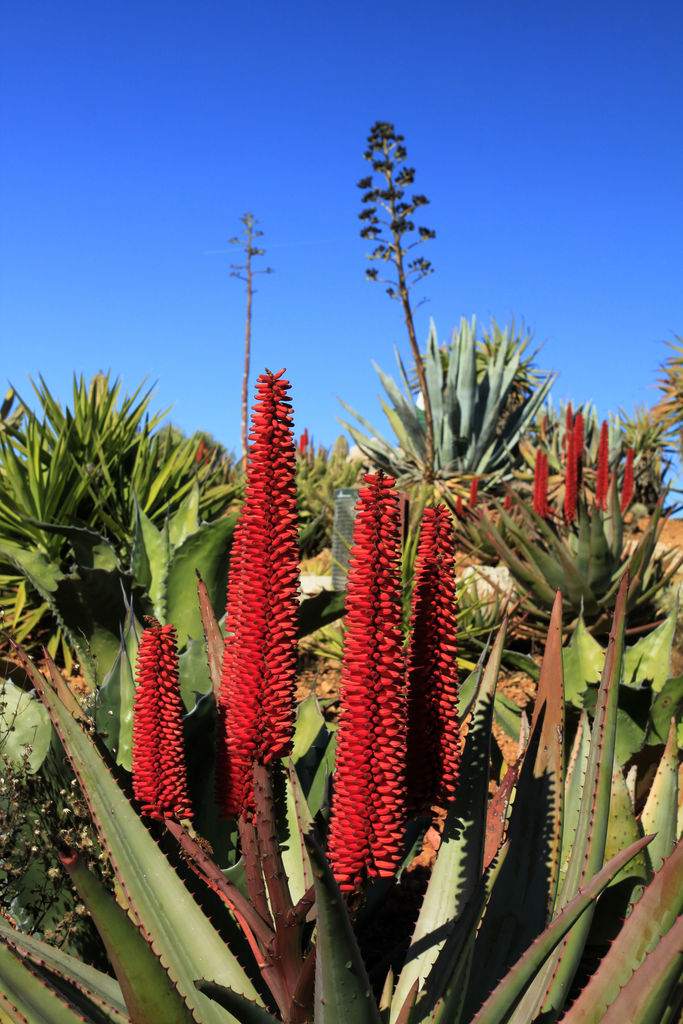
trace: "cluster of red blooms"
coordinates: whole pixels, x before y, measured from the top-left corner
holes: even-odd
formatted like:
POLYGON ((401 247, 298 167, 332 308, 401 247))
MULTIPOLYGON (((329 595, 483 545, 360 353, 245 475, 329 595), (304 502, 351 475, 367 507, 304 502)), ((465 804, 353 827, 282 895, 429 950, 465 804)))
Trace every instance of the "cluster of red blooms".
MULTIPOLYGON (((565 453, 565 480, 564 517, 567 524, 576 520, 578 497, 582 482, 584 434, 584 424, 582 412, 573 417, 571 404, 567 408, 565 436, 563 442, 565 453)), ((601 423, 595 493, 595 507, 603 512, 606 508, 609 485, 609 442, 607 421, 601 423)), ((540 517, 549 518, 552 513, 547 497, 548 487, 548 455, 539 449, 536 454, 534 482, 533 509, 540 517)), ((634 487, 634 450, 628 447, 626 457, 620 506, 623 513, 632 500, 634 487)))
POLYGON ((157 820, 167 817, 187 818, 192 816, 185 769, 182 723, 183 707, 178 685, 178 659, 175 627, 171 625, 162 626, 153 619, 143 631, 137 656, 132 759, 133 788, 136 799, 142 803, 142 812, 157 820))
POLYGON ((365 487, 360 489, 348 575, 348 594, 341 682, 341 716, 339 724, 333 799, 328 848, 329 861, 342 890, 352 891, 367 875, 385 877, 393 875, 400 854, 405 820, 406 794, 405 768, 406 724, 405 667, 401 629, 400 554, 398 503, 393 480, 380 474, 365 476, 365 487))
POLYGON ((328 851, 331 866, 342 891, 353 891, 368 877, 392 877, 400 861, 407 805, 422 810, 437 802, 443 804, 453 798, 459 770, 458 696, 456 650, 454 543, 452 523, 446 506, 425 510, 417 555, 411 614, 411 639, 406 660, 403 651, 401 620, 400 548, 397 500, 392 479, 380 474, 366 476, 357 508, 348 580, 348 594, 342 675, 341 706, 328 851))
MULTIPOLYGON (((349 575, 340 718, 328 856, 342 891, 352 891, 368 877, 391 877, 400 861, 408 802, 419 809, 453 799, 459 767, 454 561, 454 541, 451 518, 445 506, 426 510, 418 549, 411 621, 412 637, 406 658, 403 650, 399 510, 392 478, 368 474, 359 497, 349 575)), ((280 373, 260 376, 252 422, 245 505, 233 538, 218 723, 217 799, 223 815, 249 818, 253 811, 253 764, 270 764, 290 752, 293 729, 298 597, 298 556, 294 476, 295 456, 288 388, 280 373)), ((185 779, 174 628, 155 624, 144 631, 139 654, 135 711, 133 777, 136 796, 150 815, 185 817, 191 813, 185 779)))
POLYGON ((455 543, 451 518, 445 505, 424 510, 416 561, 406 673, 408 702, 407 783, 409 804, 421 810, 435 803, 442 806, 454 797, 460 762, 459 726, 457 714, 458 692, 455 597, 455 543))

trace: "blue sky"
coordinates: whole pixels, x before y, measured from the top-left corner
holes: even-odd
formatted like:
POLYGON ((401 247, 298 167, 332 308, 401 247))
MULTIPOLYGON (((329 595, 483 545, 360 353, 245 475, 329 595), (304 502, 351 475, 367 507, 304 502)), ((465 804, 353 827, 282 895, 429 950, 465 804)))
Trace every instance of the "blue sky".
POLYGON ((252 374, 285 366, 293 385, 296 425, 328 444, 340 433, 338 395, 379 426, 383 424, 372 360, 392 373, 394 344, 407 358, 408 344, 398 305, 364 278, 366 244, 359 238, 360 191, 366 135, 375 119, 392 121, 405 137, 416 188, 432 200, 420 221, 438 233, 422 250, 436 269, 414 296, 428 300, 416 313, 418 336, 426 340, 430 315, 444 340, 462 316, 524 320, 542 346, 538 366, 560 372, 553 396, 596 401, 599 413, 655 402, 657 368, 675 334, 683 334, 683 82, 680 71, 683 7, 679 0, 557 3, 501 0, 346 3, 142 0, 109 4, 25 0, 4 10, 0 81, 0 320, 3 381, 29 394, 28 376, 43 375, 54 394, 68 399, 72 374, 110 370, 130 392, 146 377, 158 387, 154 407, 174 406, 170 418, 185 430, 207 429, 233 450, 239 446, 244 310, 243 285, 229 276, 241 253, 227 244, 247 210, 258 218, 272 275, 260 277, 254 302, 252 374))

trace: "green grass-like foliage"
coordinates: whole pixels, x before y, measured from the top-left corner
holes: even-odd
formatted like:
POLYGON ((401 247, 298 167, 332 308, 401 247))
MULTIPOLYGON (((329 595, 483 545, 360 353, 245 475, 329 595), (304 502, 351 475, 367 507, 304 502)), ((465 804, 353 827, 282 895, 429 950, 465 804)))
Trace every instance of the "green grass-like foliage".
POLYGON ((64 408, 51 394, 42 376, 34 387, 37 400, 36 411, 23 402, 13 417, 7 409, 0 435, 0 603, 6 623, 21 641, 29 634, 47 645, 53 657, 61 643, 61 654, 69 671, 74 650, 63 630, 55 627, 49 602, 32 583, 30 568, 49 565, 55 573, 69 574, 73 553, 61 527, 79 527, 102 535, 119 563, 127 570, 135 535, 137 508, 158 528, 180 507, 198 482, 200 518, 215 518, 235 500, 242 487, 233 474, 232 462, 214 443, 203 441, 199 434, 187 439, 174 428, 161 426, 165 413, 150 413, 149 405, 154 393, 140 386, 132 395, 121 395, 120 383, 100 373, 88 383, 74 376, 72 406, 64 408))

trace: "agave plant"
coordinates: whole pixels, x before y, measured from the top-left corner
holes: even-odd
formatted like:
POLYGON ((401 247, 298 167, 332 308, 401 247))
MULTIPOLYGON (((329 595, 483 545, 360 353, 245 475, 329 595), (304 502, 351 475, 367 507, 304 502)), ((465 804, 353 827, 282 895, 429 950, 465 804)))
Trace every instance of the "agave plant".
POLYGON ((348 445, 344 437, 340 437, 329 450, 320 445, 316 450, 306 431, 300 438, 296 466, 296 479, 299 521, 300 525, 299 544, 302 557, 311 557, 332 544, 335 493, 337 489, 356 486, 361 470, 359 462, 348 461, 348 445))
POLYGON ((561 597, 556 598, 533 714, 517 759, 489 798, 491 716, 506 627, 475 674, 472 698, 457 705, 451 536, 446 509, 431 511, 422 528, 408 653, 402 645, 397 502, 389 478, 371 475, 362 490, 349 578, 349 624, 341 716, 336 738, 311 699, 299 708, 295 729, 289 702, 296 614, 296 519, 292 508, 294 460, 282 377, 267 374, 254 426, 246 501, 228 586, 229 608, 225 642, 206 599, 201 599, 221 768, 216 797, 240 829, 241 863, 226 874, 218 865, 225 851, 210 850, 195 813, 191 823, 182 777, 192 751, 192 734, 204 751, 212 745, 199 706, 184 720, 186 766, 179 741, 173 629, 153 622, 136 669, 140 700, 133 781, 143 805, 132 803, 128 775, 118 770, 51 660, 48 680, 20 653, 26 671, 43 701, 85 794, 116 880, 112 896, 71 849, 59 847, 62 863, 105 941, 116 981, 13 927, 0 923, 0 1010, 8 1021, 91 1021, 330 1024, 350 1017, 359 1024, 498 1023, 505 1021, 627 1019, 644 1024, 674 1024, 681 1005, 681 910, 683 906, 683 846, 679 843, 675 728, 671 726, 652 794, 638 820, 615 756, 618 684, 622 673, 628 580, 622 580, 592 723, 584 714, 565 758, 561 597), (413 930, 396 926, 411 855, 405 832, 408 801, 418 807, 439 799, 445 812, 435 861, 413 930), (606 925, 594 904, 599 893, 615 907, 613 945, 593 972, 585 970, 606 925), (394 914, 379 943, 368 942, 371 926, 393 900, 394 914))
MULTIPOLYGON (((482 376, 477 373, 478 346, 475 319, 470 323, 463 319, 444 358, 438 343, 435 325, 431 324, 425 359, 425 374, 434 424, 434 477, 442 481, 455 476, 484 477, 492 481, 509 474, 519 457, 518 444, 543 403, 555 378, 555 374, 546 374, 530 396, 514 390, 521 366, 528 378, 528 368, 521 358, 528 339, 512 337, 512 327, 503 332, 497 329, 495 351, 482 376), (512 407, 508 401, 514 392, 517 396, 512 407)), ((361 450, 375 465, 400 480, 418 480, 427 478, 425 435, 422 413, 412 396, 409 378, 400 357, 396 352, 403 390, 376 366, 391 405, 381 399, 383 409, 399 442, 397 447, 391 444, 369 423, 342 401, 343 406, 360 424, 366 432, 344 423, 361 450)))

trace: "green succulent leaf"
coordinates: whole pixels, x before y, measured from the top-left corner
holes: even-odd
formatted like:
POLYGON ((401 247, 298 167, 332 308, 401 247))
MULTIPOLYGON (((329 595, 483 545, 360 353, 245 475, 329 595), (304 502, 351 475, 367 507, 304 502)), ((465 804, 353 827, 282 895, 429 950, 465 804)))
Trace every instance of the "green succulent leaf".
POLYGON ((196 1019, 179 993, 148 940, 91 872, 78 854, 70 851, 59 856, 80 896, 90 913, 104 943, 132 1020, 137 1024, 157 1024, 161 1013, 166 1024, 194 1024, 196 1019))
POLYGON ((665 977, 671 968, 674 984, 680 983, 683 966, 683 945, 681 931, 683 904, 683 844, 679 843, 645 889, 599 966, 562 1020, 564 1024, 595 1024, 606 1019, 607 1007, 614 1007, 614 1021, 639 1021, 655 1024, 664 1019, 663 1011, 673 986, 665 984, 665 977), (654 973, 647 965, 658 948, 662 962, 654 973), (634 989, 638 991, 639 1013, 648 1010, 650 1015, 633 1016, 634 989), (620 992, 627 992, 632 979, 634 983, 628 999, 615 1002, 620 992), (635 976, 644 968, 643 973, 636 983, 635 976), (657 998, 664 995, 664 1002, 660 1005, 657 998))
MULTIPOLYGON (((628 862, 630 858, 637 855, 650 841, 649 835, 617 855, 583 886, 578 891, 527 950, 502 980, 471 1019, 471 1024, 499 1024, 517 1019, 511 1015, 515 1009, 520 1009, 520 1002, 531 981, 538 975, 539 970, 547 961, 553 951, 609 883, 628 862)), ((519 1019, 534 1019, 522 1014, 519 1019)))
MULTIPOLYGON (((36 970, 41 969, 58 979, 67 980, 72 987, 72 1001, 76 1002, 82 996, 81 1012, 85 1012, 93 1004, 114 1024, 122 1024, 129 1019, 119 984, 112 976, 103 973, 56 947, 12 928, 0 916, 0 938, 23 956, 36 970)), ((0 984, 0 1000, 2 991, 0 984)))
POLYGON ((344 1019, 352 1019, 355 1024, 382 1024, 359 948, 340 892, 322 851, 310 833, 305 839, 314 879, 317 910, 317 933, 315 995, 315 1024, 335 1024, 344 1019))
POLYGON ((49 750, 52 729, 49 717, 41 702, 32 695, 18 687, 10 680, 0 682, 0 754, 15 762, 21 762, 29 751, 28 765, 31 772, 36 772, 42 764, 49 750))
POLYGON ((226 1020, 212 1002, 195 990, 194 980, 205 976, 240 991, 249 998, 258 998, 254 988, 244 971, 193 899, 179 877, 154 842, 80 725, 72 719, 55 693, 27 658, 21 658, 48 710, 90 806, 93 819, 110 859, 127 912, 153 942, 156 951, 177 980, 178 989, 199 1020, 212 1024, 226 1020))
POLYGON ((644 831, 657 834, 648 850, 653 870, 657 871, 665 858, 669 856, 677 839, 677 816, 679 799, 678 788, 678 750, 676 721, 672 718, 666 745, 641 815, 641 824, 644 831))
MULTIPOLYGON (((470 902, 481 879, 485 844, 485 827, 493 702, 504 645, 507 625, 505 620, 495 640, 476 692, 472 717, 462 757, 460 783, 447 814, 438 854, 413 934, 404 966, 398 978, 392 1003, 391 1020, 394 1024, 416 980, 421 988, 432 970, 442 949, 466 907, 470 902)), ((431 996, 435 1002, 442 993, 432 991, 431 996)))

